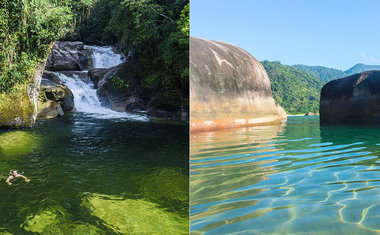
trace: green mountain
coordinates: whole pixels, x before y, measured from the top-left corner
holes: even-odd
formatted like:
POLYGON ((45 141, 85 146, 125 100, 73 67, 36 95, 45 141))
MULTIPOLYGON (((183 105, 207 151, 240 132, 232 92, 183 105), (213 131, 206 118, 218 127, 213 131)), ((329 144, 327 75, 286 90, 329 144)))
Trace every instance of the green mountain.
POLYGON ((320 90, 325 83, 316 76, 310 74, 300 69, 288 65, 284 65, 279 62, 261 61, 262 64, 266 70, 270 79, 272 91, 274 98, 285 110, 289 114, 294 114, 312 112, 318 112, 319 108, 320 90))
POLYGON ((293 65, 292 67, 300 69, 305 72, 309 74, 313 75, 319 78, 321 81, 328 82, 334 79, 345 77, 358 73, 366 71, 375 70, 380 70, 380 65, 367 65, 360 63, 358 63, 349 69, 345 71, 340 70, 322 66, 310 66, 298 64, 297 65, 293 65))
POLYGON ((347 75, 345 76, 347 76, 358 73, 366 71, 375 70, 380 70, 380 65, 367 65, 360 63, 358 63, 349 69, 343 72, 347 75))
POLYGON ((319 78, 321 80, 325 82, 331 81, 332 80, 338 78, 346 77, 347 76, 346 73, 341 70, 330 68, 322 66, 310 66, 298 64, 297 65, 293 65, 292 67, 297 68, 305 72, 315 76, 319 78))

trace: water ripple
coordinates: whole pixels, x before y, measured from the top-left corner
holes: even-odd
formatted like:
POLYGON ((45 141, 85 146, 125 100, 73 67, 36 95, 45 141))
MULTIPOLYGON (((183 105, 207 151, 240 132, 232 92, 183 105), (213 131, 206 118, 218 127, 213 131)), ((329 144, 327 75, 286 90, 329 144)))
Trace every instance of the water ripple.
POLYGON ((191 234, 280 234, 287 233, 368 234, 380 232, 380 204, 377 199, 380 192, 380 171, 378 141, 380 136, 379 127, 356 126, 320 127, 318 117, 290 117, 286 126, 276 126, 254 127, 214 132, 196 133, 191 136, 191 157, 190 161, 191 181, 191 234))

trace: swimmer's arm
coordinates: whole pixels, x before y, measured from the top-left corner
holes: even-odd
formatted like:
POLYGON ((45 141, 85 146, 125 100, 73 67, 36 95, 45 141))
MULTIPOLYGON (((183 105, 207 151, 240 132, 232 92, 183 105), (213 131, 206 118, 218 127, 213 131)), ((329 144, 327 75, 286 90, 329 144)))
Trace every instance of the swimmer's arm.
POLYGON ((13 178, 9 177, 8 177, 6 181, 7 184, 9 185, 13 184, 9 181, 13 178))
POLYGON ((31 180, 26 177, 22 175, 18 175, 17 177, 21 177, 27 182, 28 182, 30 181, 31 180))

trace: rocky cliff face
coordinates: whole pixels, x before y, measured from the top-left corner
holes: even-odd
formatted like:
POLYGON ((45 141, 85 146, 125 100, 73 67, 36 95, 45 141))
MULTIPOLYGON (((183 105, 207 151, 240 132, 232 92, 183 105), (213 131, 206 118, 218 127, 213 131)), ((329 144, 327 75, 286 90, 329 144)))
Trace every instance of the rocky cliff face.
POLYGON ((0 99, 1 99, 0 112, 0 128, 15 128, 32 127, 35 123, 37 116, 37 108, 39 93, 40 86, 42 75, 45 65, 45 63, 41 63, 36 69, 35 76, 28 81, 24 84, 20 84, 16 85, 15 89, 12 93, 8 94, 1 94, 0 99))
POLYGON ((380 123, 380 70, 375 71, 371 71, 359 73, 351 76, 331 81, 324 86, 321 91, 320 110, 320 118, 321 124, 348 123, 380 123))
POLYGON ((190 73, 191 131, 208 130, 223 128, 256 125, 266 123, 280 123, 282 119, 286 119, 286 115, 282 108, 278 105, 274 101, 270 87, 270 81, 264 68, 254 57, 244 50, 231 44, 196 38, 190 38, 190 73))

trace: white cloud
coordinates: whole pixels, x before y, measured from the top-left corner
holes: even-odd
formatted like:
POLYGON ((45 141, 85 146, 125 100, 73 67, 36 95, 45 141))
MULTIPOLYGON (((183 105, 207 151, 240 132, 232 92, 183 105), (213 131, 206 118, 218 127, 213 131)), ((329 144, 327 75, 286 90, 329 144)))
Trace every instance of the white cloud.
POLYGON ((371 55, 369 54, 364 51, 363 50, 360 54, 361 59, 362 59, 364 64, 380 64, 380 61, 371 55))

